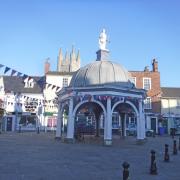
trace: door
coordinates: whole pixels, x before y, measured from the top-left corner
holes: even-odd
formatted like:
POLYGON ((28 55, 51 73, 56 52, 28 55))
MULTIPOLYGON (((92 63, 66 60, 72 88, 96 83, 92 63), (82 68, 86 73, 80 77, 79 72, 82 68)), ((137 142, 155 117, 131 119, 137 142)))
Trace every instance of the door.
POLYGON ((7 124, 6 128, 7 126, 6 130, 8 131, 12 131, 12 117, 7 117, 7 124))
POLYGON ((156 118, 151 118, 151 129, 155 131, 153 132, 156 132, 156 118))

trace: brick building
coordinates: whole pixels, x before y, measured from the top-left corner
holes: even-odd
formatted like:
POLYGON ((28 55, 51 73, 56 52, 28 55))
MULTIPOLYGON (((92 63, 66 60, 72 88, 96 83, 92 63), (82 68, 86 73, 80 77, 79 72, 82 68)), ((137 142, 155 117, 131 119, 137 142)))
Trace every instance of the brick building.
POLYGON ((154 59, 153 58, 152 65, 152 70, 149 70, 149 68, 147 65, 144 69, 144 71, 128 71, 131 73, 132 79, 132 80, 137 88, 142 88, 147 90, 147 97, 145 101, 144 102, 145 115, 146 123, 146 128, 155 130, 156 134, 158 131, 158 118, 160 117, 161 109, 161 94, 160 77, 160 73, 158 70, 158 62, 154 59))

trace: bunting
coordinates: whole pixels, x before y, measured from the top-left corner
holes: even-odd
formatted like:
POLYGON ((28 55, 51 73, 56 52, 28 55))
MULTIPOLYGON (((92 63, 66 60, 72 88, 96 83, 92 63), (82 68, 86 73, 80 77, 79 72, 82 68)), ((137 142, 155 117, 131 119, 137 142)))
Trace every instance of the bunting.
POLYGON ((4 67, 4 65, 0 64, 0 68, 4 67))
POLYGON ((4 71, 4 75, 5 74, 11 69, 8 67, 6 67, 4 71))
MULTIPOLYGON (((4 72, 4 74, 9 73, 7 72, 11 71, 10 76, 12 76, 16 74, 16 72, 18 77, 22 77, 24 81, 27 77, 28 79, 28 81, 32 79, 33 79, 33 77, 29 76, 26 74, 24 74, 15 70, 16 69, 13 69, 2 64, 0 64, 0 68, 5 67, 4 72)), ((61 87, 48 83, 45 83, 45 77, 40 78, 37 82, 35 79, 34 79, 43 89, 43 85, 47 84, 48 86, 46 87, 50 88, 51 86, 52 91, 54 88, 57 93, 61 88, 61 87)))
POLYGON ((18 72, 17 75, 19 77, 23 74, 20 72, 18 72))
POLYGON ((13 76, 17 71, 13 69, 12 68, 11 76, 13 76))
POLYGON ((112 101, 125 102, 127 100, 143 100, 140 98, 136 98, 128 96, 126 97, 122 96, 118 96, 117 94, 117 96, 111 95, 93 95, 93 96, 89 94, 84 94, 86 95, 78 95, 74 96, 77 102, 78 101, 92 101, 92 99, 96 100, 97 101, 105 101, 110 98, 112 101))

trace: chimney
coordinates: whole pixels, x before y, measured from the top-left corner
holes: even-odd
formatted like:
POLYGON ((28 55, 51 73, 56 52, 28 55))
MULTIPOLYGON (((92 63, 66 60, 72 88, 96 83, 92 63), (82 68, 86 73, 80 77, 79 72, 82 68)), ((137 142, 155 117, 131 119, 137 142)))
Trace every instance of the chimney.
POLYGON ((45 64, 44 71, 45 75, 49 70, 50 72, 50 67, 49 58, 47 58, 45 64))
POLYGON ((144 72, 149 72, 149 68, 150 67, 146 66, 145 65, 144 72))
POLYGON ((155 58, 154 60, 153 58, 152 65, 153 72, 158 72, 158 63, 155 58))

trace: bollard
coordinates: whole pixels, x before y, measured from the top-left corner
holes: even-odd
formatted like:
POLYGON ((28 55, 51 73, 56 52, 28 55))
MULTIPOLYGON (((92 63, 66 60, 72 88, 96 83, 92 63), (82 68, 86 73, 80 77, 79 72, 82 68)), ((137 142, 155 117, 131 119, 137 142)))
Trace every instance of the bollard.
POLYGON ((21 126, 19 126, 19 133, 21 133, 21 126))
POLYGON ((151 150, 151 163, 150 170, 150 174, 155 175, 157 175, 157 168, 155 158, 155 151, 153 150, 151 150))
POLYGON ((177 151, 176 140, 172 141, 174 142, 173 147, 173 154, 176 155, 177 155, 177 151))
POLYGON ((123 180, 128 180, 129 178, 129 170, 128 169, 130 166, 128 162, 123 162, 122 167, 123 165, 124 170, 123 171, 123 180))
POLYGON ((37 134, 41 133, 40 132, 40 128, 38 126, 37 130, 37 134))
POLYGON ((165 144, 165 149, 164 160, 165 162, 169 162, 169 157, 168 148, 168 144, 165 144))

